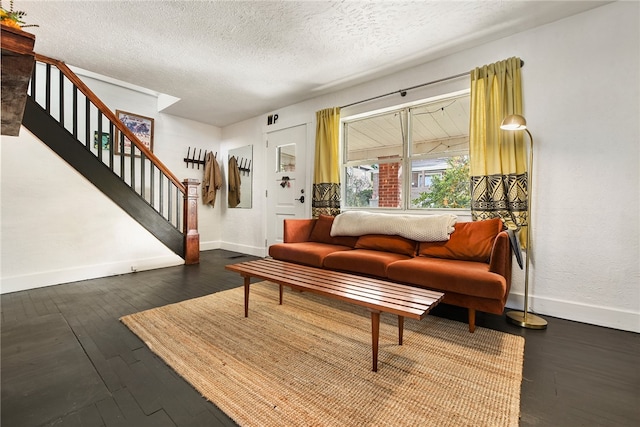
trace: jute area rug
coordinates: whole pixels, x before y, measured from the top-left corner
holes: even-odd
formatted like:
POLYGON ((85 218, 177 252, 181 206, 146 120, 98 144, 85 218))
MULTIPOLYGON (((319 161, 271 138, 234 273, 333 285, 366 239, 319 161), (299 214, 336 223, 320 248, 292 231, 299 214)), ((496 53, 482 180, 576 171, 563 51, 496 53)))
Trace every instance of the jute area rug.
POLYGON ((369 312, 352 305, 309 294, 285 290, 284 305, 278 305, 278 287, 274 283, 263 282, 251 285, 249 318, 243 316, 243 287, 126 316, 120 320, 143 340, 147 346, 202 394, 242 426, 518 426, 524 338, 482 328, 469 334, 467 324, 430 316, 419 322, 411 319, 406 320, 403 346, 397 345, 397 317, 382 313, 380 331, 379 372, 371 372, 371 324, 369 312))

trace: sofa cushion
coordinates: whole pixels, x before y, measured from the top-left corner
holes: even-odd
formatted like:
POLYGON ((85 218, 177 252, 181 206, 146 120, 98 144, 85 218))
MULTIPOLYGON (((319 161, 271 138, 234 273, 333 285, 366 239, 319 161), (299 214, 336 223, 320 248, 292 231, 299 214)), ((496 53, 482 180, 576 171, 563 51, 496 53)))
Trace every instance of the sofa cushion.
POLYGON ((488 262, 491 254, 494 240, 503 227, 502 220, 498 218, 480 221, 456 223, 455 230, 450 236, 449 241, 435 242, 420 242, 418 250, 418 255, 431 257, 472 261, 483 262, 488 262))
POLYGON ((287 243, 308 242, 312 230, 316 222, 316 219, 285 219, 283 222, 283 242, 287 243))
POLYGON ((312 266, 319 268, 323 267, 324 258, 329 254, 338 251, 351 251, 352 247, 314 242, 302 242, 298 243, 280 243, 269 246, 269 255, 275 259, 285 261, 312 266))
POLYGON ((334 216, 324 215, 319 215, 309 237, 309 241, 337 245, 344 245, 353 248, 359 237, 340 236, 332 237, 330 233, 334 219, 334 216))
POLYGON ((489 265, 482 262, 465 261, 424 257, 416 257, 408 260, 398 261, 388 265, 387 274, 388 279, 445 292, 449 291, 466 295, 491 299, 503 300, 507 291, 506 279, 501 275, 489 272, 489 265))
POLYGON ((396 253, 364 249, 355 249, 348 251, 334 252, 328 255, 324 259, 324 267, 330 269, 363 274, 369 276, 375 276, 383 278, 387 277, 387 267, 391 264, 397 261, 411 259, 408 256, 396 253))
POLYGON ((400 236, 369 234, 358 237, 355 247, 357 249, 366 249, 390 252, 412 256, 416 255, 416 250, 417 242, 400 236))

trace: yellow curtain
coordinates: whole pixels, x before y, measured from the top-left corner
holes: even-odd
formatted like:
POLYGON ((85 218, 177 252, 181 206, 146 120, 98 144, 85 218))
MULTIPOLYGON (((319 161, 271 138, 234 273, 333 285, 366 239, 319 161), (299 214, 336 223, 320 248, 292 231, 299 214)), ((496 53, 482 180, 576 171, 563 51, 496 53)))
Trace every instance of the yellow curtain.
POLYGON ((471 73, 470 149, 471 201, 472 219, 479 220, 500 217, 510 229, 520 229, 520 242, 526 242, 526 235, 528 194, 526 165, 527 151, 522 132, 508 132, 500 129, 500 125, 505 116, 512 114, 522 114, 521 62, 519 58, 514 57, 506 60, 474 69, 471 73))
POLYGON ((340 107, 334 107, 315 112, 317 124, 316 129, 315 158, 312 209, 312 215, 315 219, 321 214, 334 216, 340 213, 340 176, 339 143, 340 107))

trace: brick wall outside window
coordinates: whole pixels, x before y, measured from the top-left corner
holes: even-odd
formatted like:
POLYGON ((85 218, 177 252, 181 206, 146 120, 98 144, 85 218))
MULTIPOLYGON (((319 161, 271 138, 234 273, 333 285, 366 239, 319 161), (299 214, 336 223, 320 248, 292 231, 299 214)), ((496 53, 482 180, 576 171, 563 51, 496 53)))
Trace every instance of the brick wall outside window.
POLYGON ((381 163, 379 169, 379 180, 378 187, 379 207, 390 207, 395 208, 400 207, 400 188, 401 184, 399 175, 401 164, 399 163, 381 163))

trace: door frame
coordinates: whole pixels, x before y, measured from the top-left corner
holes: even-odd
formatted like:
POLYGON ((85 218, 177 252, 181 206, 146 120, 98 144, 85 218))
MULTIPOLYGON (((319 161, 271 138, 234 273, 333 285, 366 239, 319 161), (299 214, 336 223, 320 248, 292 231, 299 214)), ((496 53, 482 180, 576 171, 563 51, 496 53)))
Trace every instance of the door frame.
MULTIPOLYGON (((309 121, 292 121, 280 123, 282 124, 264 126, 262 130, 262 139, 265 155, 264 159, 265 175, 266 180, 273 178, 268 162, 267 147, 268 136, 271 133, 280 131, 299 126, 306 125, 305 156, 304 162, 305 170, 304 188, 308 203, 304 203, 304 218, 311 218, 313 194, 313 171, 315 152, 315 120, 309 121)), ((265 213, 263 216, 263 223, 265 248, 265 256, 268 256, 268 238, 269 232, 268 228, 270 223, 267 212, 268 208, 267 204, 269 201, 266 194, 267 188, 265 183, 265 213)))

